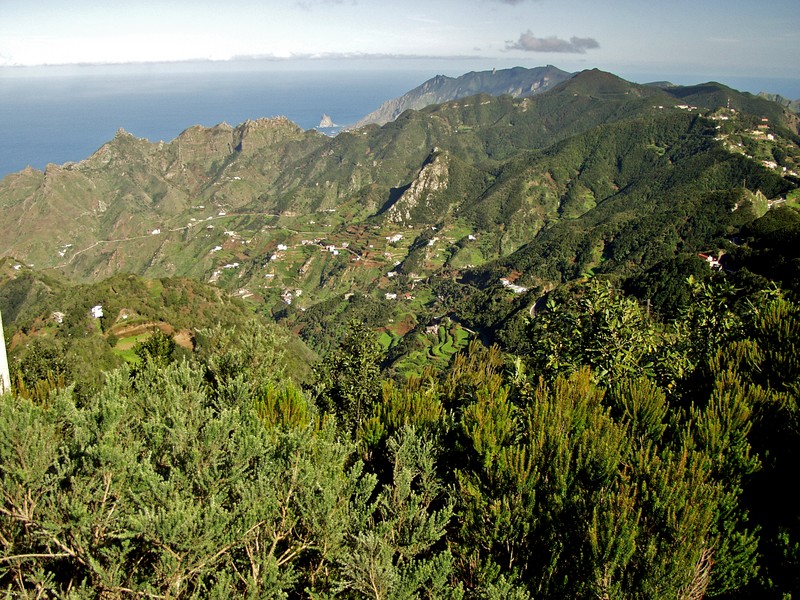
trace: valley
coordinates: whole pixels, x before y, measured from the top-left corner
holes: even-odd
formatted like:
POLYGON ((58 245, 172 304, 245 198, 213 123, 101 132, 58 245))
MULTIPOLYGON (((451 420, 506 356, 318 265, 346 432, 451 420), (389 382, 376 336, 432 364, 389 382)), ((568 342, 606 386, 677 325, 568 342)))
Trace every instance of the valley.
POLYGON ((82 282, 95 282, 122 272, 150 278, 188 277, 213 285, 248 303, 254 312, 286 324, 320 352, 331 346, 346 321, 367 311, 369 324, 395 339, 413 331, 418 338, 443 315, 493 341, 512 315, 530 313, 534 299, 585 272, 625 278, 675 254, 677 241, 700 252, 725 247, 725 230, 777 202, 795 202, 800 156, 797 140, 798 117, 774 103, 716 85, 669 89, 631 84, 608 73, 585 71, 531 97, 477 96, 405 112, 381 128, 371 125, 330 138, 282 119, 251 121, 237 126, 191 127, 171 142, 154 144, 120 130, 115 138, 84 161, 13 174, 0 182, 0 200, 12 228, 0 251, 32 267, 82 282), (494 303, 493 316, 471 316, 466 306, 480 299, 494 303), (692 219, 686 229, 677 213, 692 219))

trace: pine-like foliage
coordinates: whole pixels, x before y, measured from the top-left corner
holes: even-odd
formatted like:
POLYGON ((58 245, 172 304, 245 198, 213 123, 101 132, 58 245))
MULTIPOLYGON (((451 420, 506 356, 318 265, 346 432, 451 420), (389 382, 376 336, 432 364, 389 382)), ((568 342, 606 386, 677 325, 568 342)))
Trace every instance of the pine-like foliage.
POLYGON ((370 554, 386 576, 375 597, 414 597, 422 590, 436 590, 449 583, 450 561, 444 548, 434 549, 452 513, 432 470, 436 459, 431 447, 410 429, 389 444, 396 459, 394 480, 378 492, 375 477, 365 472, 350 443, 342 440, 333 426, 316 424, 298 390, 275 391, 257 398, 244 394, 234 398, 226 385, 216 397, 199 368, 177 363, 168 366, 146 365, 132 379, 126 369, 111 374, 101 392, 79 405, 69 389, 50 397, 47 405, 6 394, 0 403, 0 585, 13 593, 55 597, 281 597, 309 594, 321 597, 337 591, 349 596, 367 588, 354 557, 370 554))
POLYGON ((199 332, 193 362, 161 360, 168 345, 155 338, 140 367, 112 372, 96 394, 78 395, 69 387, 0 398, 0 586, 19 596, 88 597, 450 598, 633 598, 776 597, 798 593, 798 506, 785 491, 800 458, 799 375, 800 307, 774 288, 750 295, 713 281, 689 282, 695 302, 666 324, 612 286, 592 280, 559 305, 554 302, 529 327, 531 355, 512 357, 474 340, 444 371, 429 370, 403 381, 386 381, 378 369, 380 354, 366 329, 354 326, 337 354, 323 359, 313 399, 284 376, 280 337, 272 330, 199 332))
POLYGON ((315 368, 316 386, 315 393, 317 402, 323 410, 334 414, 346 430, 353 431, 362 420, 368 417, 381 392, 381 381, 380 364, 382 357, 381 347, 374 338, 371 331, 363 324, 351 322, 343 340, 338 348, 326 356, 315 368))

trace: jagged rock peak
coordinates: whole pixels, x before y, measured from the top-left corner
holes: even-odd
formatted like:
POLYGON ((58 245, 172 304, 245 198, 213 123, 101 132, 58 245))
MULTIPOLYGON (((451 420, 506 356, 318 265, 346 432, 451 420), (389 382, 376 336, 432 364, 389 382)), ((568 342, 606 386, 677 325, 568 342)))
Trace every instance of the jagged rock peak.
POLYGON ((43 174, 43 170, 37 169, 30 165, 28 165, 20 171, 16 173, 10 173, 5 177, 12 177, 16 178, 21 177, 28 177, 34 175, 38 176, 43 174))
POLYGON ((297 128, 297 125, 285 116, 276 116, 274 117, 253 119, 253 120, 249 119, 243 122, 239 127, 248 129, 276 127, 281 126, 291 126, 297 128))
POLYGON ((336 125, 328 114, 323 113, 320 122, 318 126, 320 128, 327 128, 336 127, 336 125))
POLYGON ((245 137, 251 134, 262 132, 280 132, 288 130, 294 133, 303 132, 302 128, 284 116, 267 118, 261 118, 254 120, 247 120, 236 127, 233 131, 241 137, 245 137))
POLYGON ((444 75, 436 75, 436 76, 422 84, 421 90, 425 92, 429 91, 432 89, 437 88, 441 86, 447 82, 454 81, 454 78, 449 77, 444 75))

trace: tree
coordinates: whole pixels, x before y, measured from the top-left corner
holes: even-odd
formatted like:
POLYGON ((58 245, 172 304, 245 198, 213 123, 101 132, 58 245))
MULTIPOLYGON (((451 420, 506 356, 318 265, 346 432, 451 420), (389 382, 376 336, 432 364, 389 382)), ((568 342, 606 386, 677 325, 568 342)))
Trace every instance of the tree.
POLYGON ((51 338, 36 337, 17 356, 11 372, 15 394, 36 399, 41 402, 45 402, 52 391, 63 389, 71 381, 73 369, 66 350, 66 344, 59 340, 51 338))
MULTIPOLYGON (((467 569, 465 578, 478 588, 492 589, 505 577, 540 598, 690 597, 688 591, 708 587, 711 552, 716 543, 715 518, 721 496, 708 459, 685 444, 674 447, 631 436, 628 424, 617 422, 604 402, 604 391, 595 384, 585 367, 568 377, 559 377, 551 385, 543 381, 525 407, 509 402, 508 389, 485 395, 465 409, 462 425, 466 443, 471 445, 472 455, 457 472, 460 523, 458 550, 467 569)), ((618 394, 652 395, 652 390, 631 382, 618 394)), ((657 417, 647 425, 638 416, 639 432, 652 426, 657 417)))
POLYGON ((21 593, 36 588, 40 595, 98 597, 127 595, 185 597, 283 596, 307 589, 331 591, 352 537, 362 530, 372 510, 369 500, 377 483, 353 457, 354 446, 341 440, 332 427, 318 429, 311 424, 285 428, 268 428, 245 396, 234 406, 219 406, 209 395, 199 370, 185 363, 166 366, 146 365, 135 383, 124 369, 111 374, 102 391, 78 406, 68 389, 53 397, 48 406, 6 396, 0 406, 0 587, 21 593))
POLYGON ((633 298, 627 297, 606 281, 591 279, 576 289, 574 294, 561 303, 549 298, 546 308, 532 319, 529 330, 531 354, 529 360, 532 371, 552 381, 558 374, 569 374, 578 370, 581 366, 588 365, 595 380, 609 386, 620 379, 634 373, 653 372, 658 338, 654 323, 643 307, 633 298))
POLYGON ((457 597, 459 592, 449 593, 452 559, 443 539, 452 514, 452 503, 437 477, 435 443, 405 427, 388 441, 393 478, 378 490, 376 476, 366 472, 353 443, 344 439, 332 422, 321 423, 299 410, 286 418, 272 413, 303 404, 296 389, 265 400, 242 394, 229 403, 220 403, 202 376, 203 368, 185 361, 162 366, 149 362, 134 381, 126 368, 110 373, 101 391, 78 403, 69 389, 53 395, 47 405, 5 394, 0 406, 0 589, 22 596, 34 589, 40 597, 228 597, 370 596, 378 598, 457 597))
POLYGON ((275 326, 271 326, 255 321, 247 326, 225 327, 220 325, 196 331, 194 361, 204 369, 204 379, 212 394, 222 402, 231 403, 241 396, 264 396, 274 391, 275 385, 284 380, 287 372, 286 359, 286 336, 275 326))
POLYGON ((337 350, 330 352, 315 368, 316 383, 315 390, 316 401, 322 410, 336 414, 343 429, 352 432, 365 419, 370 416, 373 404, 380 398, 382 382, 380 366, 382 359, 382 348, 371 331, 365 325, 355 322, 351 322, 343 340, 337 350))
MULTIPOLYGON (((708 366, 706 378, 714 383, 713 396, 718 399, 722 391, 727 405, 735 401, 749 412, 747 439, 752 448, 753 460, 758 459, 761 468, 749 476, 736 478, 743 490, 743 508, 748 511, 753 527, 761 530, 757 559, 759 567, 758 577, 747 590, 754 596, 766 597, 793 596, 800 594, 800 511, 794 495, 786 492, 786 482, 795 477, 800 450, 800 306, 774 287, 752 297, 743 312, 740 338, 720 350, 708 366)), ((726 460, 721 465, 740 474, 748 457, 741 451, 725 453, 726 460)), ((723 440, 736 451, 738 438, 728 433, 723 440)))
POLYGON ((137 357, 143 362, 152 362, 159 366, 165 366, 174 360, 174 355, 177 345, 174 339, 160 329, 157 329, 145 340, 139 342, 134 346, 133 350, 137 357))

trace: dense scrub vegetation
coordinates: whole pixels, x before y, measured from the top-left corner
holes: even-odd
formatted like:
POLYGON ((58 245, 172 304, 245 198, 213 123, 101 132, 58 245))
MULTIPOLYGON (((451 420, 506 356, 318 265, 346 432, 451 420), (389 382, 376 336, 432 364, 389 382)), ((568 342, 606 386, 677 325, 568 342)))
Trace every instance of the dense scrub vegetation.
POLYGON ((282 345, 270 330, 256 327, 245 334, 205 330, 192 355, 175 357, 165 335, 139 347, 140 364, 111 371, 97 392, 80 396, 69 386, 44 396, 5 395, 0 406, 0 459, 2 482, 0 582, 17 595, 193 597, 457 597, 482 598, 778 597, 798 592, 798 509, 783 488, 792 479, 800 446, 798 395, 800 306, 773 287, 745 295, 725 279, 691 283, 692 302, 673 320, 663 322, 635 299, 601 280, 591 279, 548 303, 527 326, 528 350, 515 356, 474 341, 441 373, 430 370, 399 382, 380 375, 381 345, 363 325, 351 324, 339 348, 319 362, 314 381, 304 389, 285 376, 282 345))

